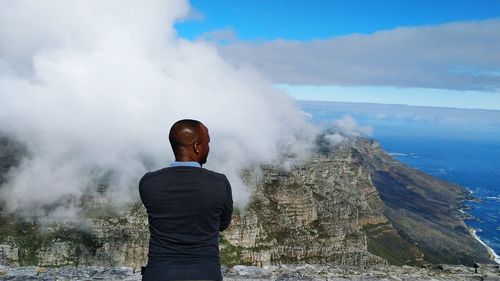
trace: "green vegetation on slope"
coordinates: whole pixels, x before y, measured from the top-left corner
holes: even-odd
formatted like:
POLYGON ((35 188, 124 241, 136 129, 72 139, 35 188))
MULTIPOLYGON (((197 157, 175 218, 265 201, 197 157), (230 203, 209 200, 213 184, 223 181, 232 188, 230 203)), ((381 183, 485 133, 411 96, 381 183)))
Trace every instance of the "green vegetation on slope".
POLYGON ((422 253, 418 249, 416 246, 401 238, 389 224, 379 224, 375 225, 369 225, 363 226, 367 236, 368 251, 383 258, 393 265, 417 265, 421 264, 422 253))

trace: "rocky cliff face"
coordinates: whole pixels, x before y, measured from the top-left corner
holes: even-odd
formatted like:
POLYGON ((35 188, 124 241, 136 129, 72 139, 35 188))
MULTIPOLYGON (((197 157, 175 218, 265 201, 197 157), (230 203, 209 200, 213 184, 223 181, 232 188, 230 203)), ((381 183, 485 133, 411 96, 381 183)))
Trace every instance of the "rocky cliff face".
MULTIPOLYGON (((454 263, 491 262, 486 249, 469 234, 458 210, 464 200, 469 199, 468 193, 461 188, 438 180, 401 164, 382 151, 379 145, 372 140, 358 139, 332 148, 320 142, 317 153, 307 161, 286 170, 279 166, 266 165, 257 172, 246 172, 244 177, 253 190, 253 196, 248 208, 235 212, 231 227, 223 233, 221 240, 221 261, 227 265, 241 264, 256 265, 309 263, 320 264, 365 266, 391 264, 417 264, 427 262, 454 263)), ((97 191, 80 200, 83 208, 82 219, 77 222, 46 222, 42 225, 36 222, 28 222, 4 215, 0 217, 0 264, 53 266, 74 265, 129 266, 137 268, 146 263, 148 238, 147 219, 140 203, 130 204, 124 213, 110 209, 107 203, 97 191)), ((1 162, 17 158, 3 152, 1 162)))
POLYGON ((378 143, 372 140, 358 139, 354 145, 360 154, 362 166, 369 171, 372 181, 384 203, 384 214, 393 225, 400 237, 411 243, 415 244, 422 252, 424 261, 435 263, 470 264, 476 262, 491 262, 491 256, 485 249, 472 235, 463 221, 465 216, 459 209, 464 207, 464 201, 473 199, 470 193, 462 187, 443 181, 400 163, 383 151, 378 143))
POLYGON ((378 225, 391 225, 383 214, 383 205, 371 181, 369 172, 358 164, 350 149, 346 148, 338 149, 327 155, 319 154, 310 160, 287 171, 277 166, 264 166, 262 176, 252 178, 252 185, 255 189, 253 198, 248 208, 234 219, 232 226, 224 235, 223 247, 233 254, 226 262, 265 265, 279 263, 298 263, 302 262, 317 263, 368 265, 385 263, 385 260, 369 252, 364 227, 378 225))

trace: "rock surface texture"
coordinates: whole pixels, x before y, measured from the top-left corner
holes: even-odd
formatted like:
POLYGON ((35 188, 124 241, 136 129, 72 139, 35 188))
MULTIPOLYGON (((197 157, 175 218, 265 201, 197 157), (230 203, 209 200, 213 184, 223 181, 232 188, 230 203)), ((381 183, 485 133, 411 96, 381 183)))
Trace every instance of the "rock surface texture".
POLYGON ((223 248, 228 254, 227 263, 240 264, 268 265, 283 263, 312 263, 367 266, 377 264, 385 264, 385 260, 368 251, 367 238, 364 227, 386 225, 396 234, 383 213, 383 205, 371 180, 368 171, 358 164, 350 149, 334 149, 331 154, 324 155, 320 154, 308 161, 287 171, 277 166, 264 166, 261 176, 250 178, 251 186, 255 187, 251 203, 246 210, 234 218, 233 224, 224 235, 223 248))
MULTIPOLYGON (((278 165, 267 165, 253 171, 246 171, 243 176, 253 191, 252 199, 246 209, 235 212, 231 227, 223 233, 221 240, 221 260, 228 268, 235 265, 276 266, 287 264, 311 264, 332 266, 328 270, 351 266, 389 268, 385 265, 455 264, 493 263, 486 248, 473 238, 463 221, 463 216, 459 211, 464 201, 472 198, 463 188, 437 179, 402 164, 384 152, 376 141, 364 139, 355 139, 333 147, 319 141, 318 150, 309 160, 286 169, 278 165)), ((148 233, 146 216, 141 203, 131 203, 123 213, 111 208, 98 189, 80 199, 81 217, 77 222, 26 221, 7 214, 0 215, 0 266, 81 266, 88 265, 109 267, 124 266, 138 269, 147 262, 148 233)), ((8 160, 14 165, 21 160, 1 149, 13 145, 2 139, 0 150, 1 172, 8 172, 8 160)), ((265 280, 284 280, 289 275, 280 273, 261 278, 265 280)), ((239 275, 228 272, 228 278, 241 279, 239 275)), ((333 280, 359 280, 355 279, 328 279, 333 280)), ((386 278, 377 280, 401 280, 386 278)), ((272 270, 283 270, 282 266, 272 270)), ((3 175, 0 180, 7 180, 3 175)))
MULTIPOLYGON (((224 280, 229 281, 296 281, 360 281, 364 280, 379 281, 403 281, 417 280, 440 281, 464 281, 468 280, 487 281, 500 281, 500 269, 496 266, 483 266, 476 271, 473 267, 441 265, 422 267, 398 266, 376 266, 363 268, 350 266, 323 266, 306 264, 298 266, 289 266, 285 265, 268 267, 238 266, 222 269, 224 280)), ((32 266, 28 267, 16 267, 0 266, 0 280, 106 280, 123 280, 136 281, 141 280, 140 272, 128 267, 111 268, 101 267, 70 267, 48 268, 32 266)))

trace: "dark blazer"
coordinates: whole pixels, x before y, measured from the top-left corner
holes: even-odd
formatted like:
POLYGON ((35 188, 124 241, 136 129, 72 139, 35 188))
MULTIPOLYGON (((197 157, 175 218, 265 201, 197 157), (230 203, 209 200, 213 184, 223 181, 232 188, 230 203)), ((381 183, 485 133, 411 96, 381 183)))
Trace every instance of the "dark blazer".
POLYGON ((141 199, 148 213, 150 235, 148 261, 143 280, 222 280, 219 257, 219 232, 227 228, 231 221, 233 206, 231 187, 225 175, 210 171, 203 168, 181 166, 167 168, 154 172, 148 173, 140 180, 139 189, 141 199))

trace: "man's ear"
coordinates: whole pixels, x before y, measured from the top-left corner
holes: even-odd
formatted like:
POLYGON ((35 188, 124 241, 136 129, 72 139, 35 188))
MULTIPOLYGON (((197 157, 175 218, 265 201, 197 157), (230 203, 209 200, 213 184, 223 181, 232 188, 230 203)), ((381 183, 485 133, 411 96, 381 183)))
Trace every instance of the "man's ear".
POLYGON ((199 144, 196 140, 194 143, 194 150, 196 154, 199 154, 199 144))

